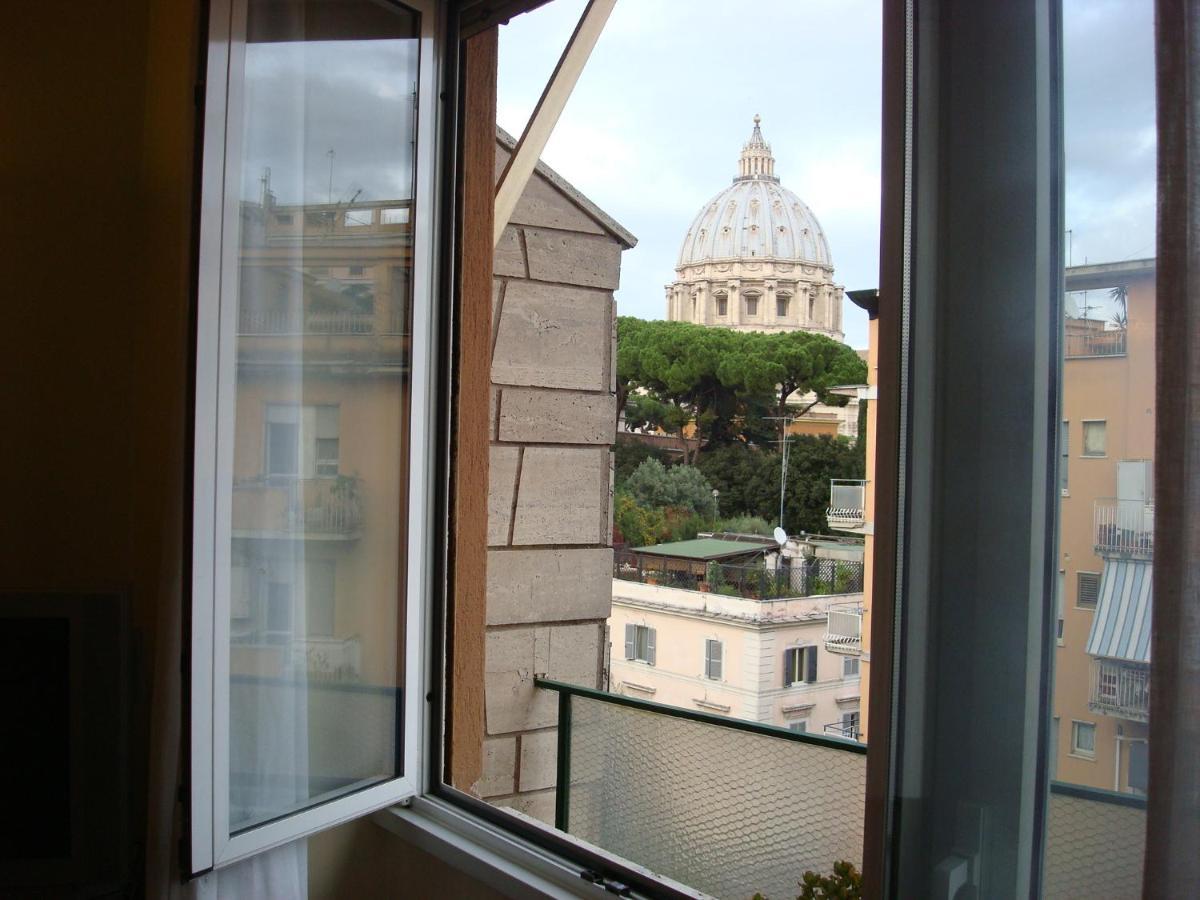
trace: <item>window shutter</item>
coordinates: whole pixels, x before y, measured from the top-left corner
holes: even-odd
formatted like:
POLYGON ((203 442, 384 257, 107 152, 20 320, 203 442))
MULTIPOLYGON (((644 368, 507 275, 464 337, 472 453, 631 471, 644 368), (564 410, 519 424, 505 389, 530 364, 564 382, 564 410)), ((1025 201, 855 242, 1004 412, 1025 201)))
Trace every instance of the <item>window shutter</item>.
POLYGON ((646 662, 654 666, 656 662, 656 645, 655 641, 656 629, 652 628, 647 628, 647 657, 646 662))
POLYGON ((788 687, 792 682, 792 674, 795 668, 794 659, 795 655, 798 651, 795 649, 789 649, 784 651, 784 659, 783 686, 788 687))
POLYGON ((817 649, 814 645, 813 647, 806 648, 807 661, 807 669, 805 675, 805 681, 811 683, 817 681, 817 649))
POLYGON ((625 624, 625 650, 624 659, 631 660, 635 658, 635 626, 632 624, 625 624))
POLYGON ((712 677, 719 680, 722 676, 723 654, 723 646, 721 642, 715 640, 711 642, 713 663, 713 673, 712 677))

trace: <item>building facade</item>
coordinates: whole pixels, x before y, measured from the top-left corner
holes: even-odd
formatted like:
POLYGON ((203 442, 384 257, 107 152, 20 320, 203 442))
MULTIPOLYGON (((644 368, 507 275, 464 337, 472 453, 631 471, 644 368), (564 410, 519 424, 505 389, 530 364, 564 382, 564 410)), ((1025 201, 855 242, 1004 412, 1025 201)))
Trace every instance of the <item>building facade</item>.
POLYGON ((618 557, 614 570, 610 635, 610 691, 683 708, 744 719, 803 732, 861 740, 859 649, 862 593, 862 546, 837 542, 789 540, 785 547, 711 538, 630 550, 618 557))
POLYGON ((1155 260, 1069 267, 1065 280, 1069 300, 1064 349, 1063 404, 1060 440, 1060 534, 1052 738, 1056 780, 1110 790, 1145 793, 1150 680, 1149 639, 1153 593, 1151 574, 1153 555, 1153 463, 1155 423, 1155 260), (1093 298, 1112 314, 1101 318, 1089 314, 1093 298))
POLYGON ((676 280, 666 287, 667 319, 753 331, 776 332, 803 330, 825 334, 841 342, 843 288, 833 282, 834 269, 825 235, 813 212, 800 198, 780 184, 770 146, 763 138, 758 115, 750 139, 743 147, 734 182, 706 203, 695 217, 683 241, 676 269, 676 280))

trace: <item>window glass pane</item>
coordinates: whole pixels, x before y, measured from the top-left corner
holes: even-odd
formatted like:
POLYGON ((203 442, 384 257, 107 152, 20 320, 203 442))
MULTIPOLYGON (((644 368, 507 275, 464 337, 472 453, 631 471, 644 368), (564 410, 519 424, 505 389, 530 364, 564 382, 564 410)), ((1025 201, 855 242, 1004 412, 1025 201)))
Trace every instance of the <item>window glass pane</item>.
POLYGON ((237 292, 222 302, 236 305, 237 338, 231 372, 234 415, 222 426, 231 429, 231 640, 228 679, 230 785, 229 823, 232 833, 399 773, 398 720, 405 564, 410 346, 407 341, 409 308, 394 299, 411 296, 414 109, 417 78, 417 15, 397 4, 364 0, 249 0, 246 22, 239 109, 230 110, 232 146, 225 241, 237 247, 237 292))
POLYGON ((1121 2, 1101 6, 1082 0, 1063 2, 1066 265, 1061 376, 1061 419, 1071 421, 1077 448, 1070 451, 1065 434, 1060 447, 1064 471, 1070 452, 1076 457, 1069 492, 1060 498, 1057 570, 1066 593, 1059 607, 1050 716, 1063 723, 1061 740, 1049 748, 1054 781, 1073 786, 1070 799, 1055 782, 1049 788, 1044 891, 1047 897, 1139 895, 1146 817, 1144 804, 1130 796, 1146 789, 1135 756, 1147 747, 1151 666, 1149 639, 1153 609, 1153 458, 1155 435, 1156 271, 1155 250, 1156 152, 1153 3, 1121 2), (1102 58, 1120 47, 1122 75, 1116 80, 1102 58))
POLYGON ((1101 457, 1106 454, 1107 436, 1107 423, 1103 421, 1084 421, 1083 426, 1083 455, 1101 457))

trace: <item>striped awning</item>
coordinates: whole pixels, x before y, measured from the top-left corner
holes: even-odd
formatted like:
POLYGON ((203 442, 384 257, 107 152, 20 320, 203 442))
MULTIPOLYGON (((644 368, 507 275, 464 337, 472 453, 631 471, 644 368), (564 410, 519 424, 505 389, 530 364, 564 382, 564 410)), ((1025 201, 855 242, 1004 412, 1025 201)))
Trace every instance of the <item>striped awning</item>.
POLYGON ((1086 648, 1087 655, 1148 664, 1150 660, 1150 642, 1152 599, 1152 563, 1144 561, 1112 560, 1105 562, 1096 609, 1086 648))

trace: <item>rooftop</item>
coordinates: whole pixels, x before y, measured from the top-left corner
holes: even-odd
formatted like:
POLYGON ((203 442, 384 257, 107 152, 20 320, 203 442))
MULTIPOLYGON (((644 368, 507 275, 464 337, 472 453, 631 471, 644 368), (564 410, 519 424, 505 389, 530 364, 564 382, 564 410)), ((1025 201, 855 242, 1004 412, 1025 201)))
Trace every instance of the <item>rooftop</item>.
POLYGON ((733 541, 716 538, 702 538, 633 548, 632 552, 639 554, 661 556, 697 560, 713 560, 745 555, 776 546, 772 538, 763 537, 761 543, 757 543, 744 540, 733 541))

